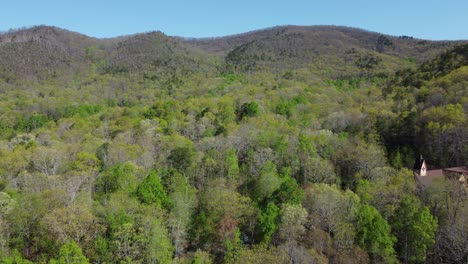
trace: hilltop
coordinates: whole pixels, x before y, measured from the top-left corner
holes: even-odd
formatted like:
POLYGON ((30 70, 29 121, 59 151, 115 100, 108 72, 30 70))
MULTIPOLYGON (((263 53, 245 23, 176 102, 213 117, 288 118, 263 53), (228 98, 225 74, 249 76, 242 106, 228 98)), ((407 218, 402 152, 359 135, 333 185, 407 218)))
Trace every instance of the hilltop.
POLYGON ((306 68, 319 74, 326 74, 332 78, 362 74, 376 73, 387 74, 403 67, 413 67, 462 42, 420 40, 405 36, 395 37, 353 28, 333 26, 282 26, 225 37, 202 39, 190 39, 168 36, 160 31, 143 33, 107 39, 97 39, 78 33, 54 27, 38 26, 0 34, 0 77, 8 81, 26 79, 69 78, 95 70, 102 74, 116 74, 137 73, 152 78, 160 79, 177 73, 184 74, 207 72, 247 72, 270 71, 282 73, 299 68, 306 68))

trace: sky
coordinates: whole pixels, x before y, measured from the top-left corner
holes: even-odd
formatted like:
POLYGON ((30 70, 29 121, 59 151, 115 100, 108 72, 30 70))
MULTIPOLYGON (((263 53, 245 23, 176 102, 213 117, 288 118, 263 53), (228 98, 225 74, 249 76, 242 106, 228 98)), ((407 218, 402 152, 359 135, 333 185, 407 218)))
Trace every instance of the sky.
POLYGON ((170 0, 163 1, 153 0, 112 0, 0 0, 0 31, 38 25, 50 25, 82 33, 89 36, 104 38, 158 30, 172 36, 195 37, 212 37, 230 35, 280 25, 337 25, 355 27, 396 36, 404 35, 433 40, 447 40, 468 39, 468 0, 321 0, 232 0, 228 1, 218 0, 198 0, 192 1, 170 0))

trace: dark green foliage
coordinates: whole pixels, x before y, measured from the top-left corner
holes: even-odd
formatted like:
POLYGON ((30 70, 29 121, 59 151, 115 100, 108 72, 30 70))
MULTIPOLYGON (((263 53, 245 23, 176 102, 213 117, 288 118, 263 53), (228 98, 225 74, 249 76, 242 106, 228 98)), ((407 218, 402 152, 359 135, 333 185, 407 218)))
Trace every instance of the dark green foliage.
POLYGON ((7 183, 8 182, 4 180, 0 180, 0 192, 2 192, 6 187, 7 183))
POLYGON ((96 190, 95 194, 98 198, 118 191, 122 191, 130 193, 136 189, 136 184, 135 169, 134 165, 128 163, 123 164, 119 164, 111 167, 102 172, 102 173, 96 184, 96 190))
POLYGON ((247 102, 249 103, 244 103, 241 107, 239 111, 239 116, 241 120, 246 117, 253 117, 258 115, 260 111, 259 105, 255 102, 247 102))
POLYGON ((170 201, 168 196, 164 189, 160 179, 159 173, 156 171, 151 171, 138 186, 136 190, 136 194, 138 198, 142 203, 154 205, 158 207, 162 207, 167 208, 170 206, 170 201))
POLYGON ((285 203, 292 204, 301 204, 304 198, 304 192, 295 179, 292 178, 288 175, 284 177, 279 189, 274 192, 271 199, 277 204, 281 204, 285 203))
POLYGON ((182 172, 184 171, 192 165, 196 156, 196 153, 193 148, 189 147, 179 147, 172 150, 168 158, 170 161, 173 167, 181 171, 182 172))
POLYGON ((398 72, 399 74, 404 76, 402 84, 406 86, 410 86, 421 87, 424 81, 430 80, 432 78, 441 76, 445 75, 450 72, 463 66, 468 65, 468 44, 463 44, 465 45, 460 45, 444 53, 440 56, 432 60, 426 62, 421 65, 417 71, 398 72))
POLYGON ((390 47, 393 46, 393 42, 387 37, 382 35, 377 39, 376 46, 376 50, 381 53, 384 52, 386 47, 390 47))
POLYGON ((29 132, 35 129, 39 128, 43 126, 48 122, 51 120, 45 115, 41 114, 35 114, 28 117, 22 117, 17 120, 15 128, 17 131, 24 132, 29 132))
POLYGON ((370 71, 374 69, 379 65, 382 60, 381 58, 375 57, 371 55, 367 54, 368 55, 361 56, 356 60, 355 65, 360 69, 368 73, 368 75, 370 71))
POLYGON ((332 85, 339 91, 348 91, 353 90, 359 88, 359 87, 361 80, 362 79, 356 78, 353 78, 349 79, 342 79, 330 80, 326 80, 326 82, 332 85))
POLYGON ((280 209, 273 202, 269 202, 267 205, 260 213, 258 225, 259 238, 264 244, 269 244, 273 234, 277 231, 278 227, 278 223, 280 214, 280 209))

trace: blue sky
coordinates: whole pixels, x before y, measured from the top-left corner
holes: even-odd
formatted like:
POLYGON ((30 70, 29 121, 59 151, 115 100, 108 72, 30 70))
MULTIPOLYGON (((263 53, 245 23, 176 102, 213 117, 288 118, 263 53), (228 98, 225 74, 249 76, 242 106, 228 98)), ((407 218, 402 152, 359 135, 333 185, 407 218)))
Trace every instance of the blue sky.
POLYGON ((183 1, 179 0, 153 1, 147 0, 115 1, 99 0, 7 0, 0 4, 0 31, 5 31, 9 29, 42 24, 56 26, 96 37, 110 37, 148 31, 160 30, 167 34, 188 37, 207 37, 229 35, 277 25, 341 25, 361 28, 393 35, 407 35, 419 38, 438 40, 447 39, 468 39, 468 0, 357 0, 324 0, 320 1, 310 0, 257 0, 233 0, 229 1, 213 0, 183 1))

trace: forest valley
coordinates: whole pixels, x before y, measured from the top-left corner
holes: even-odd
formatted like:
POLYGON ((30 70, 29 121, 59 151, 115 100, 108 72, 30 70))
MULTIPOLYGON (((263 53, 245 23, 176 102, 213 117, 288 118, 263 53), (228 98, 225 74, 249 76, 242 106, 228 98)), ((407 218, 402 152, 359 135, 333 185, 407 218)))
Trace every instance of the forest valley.
POLYGON ((215 39, 184 39, 153 32, 102 40, 55 28, 43 26, 0 33, 0 263, 287 263, 468 263, 468 192, 465 184, 440 177, 428 187, 421 187, 414 180, 413 165, 421 153, 431 168, 468 166, 468 42, 437 42, 414 39, 408 36, 393 37, 351 28, 335 27, 279 27, 215 39))

